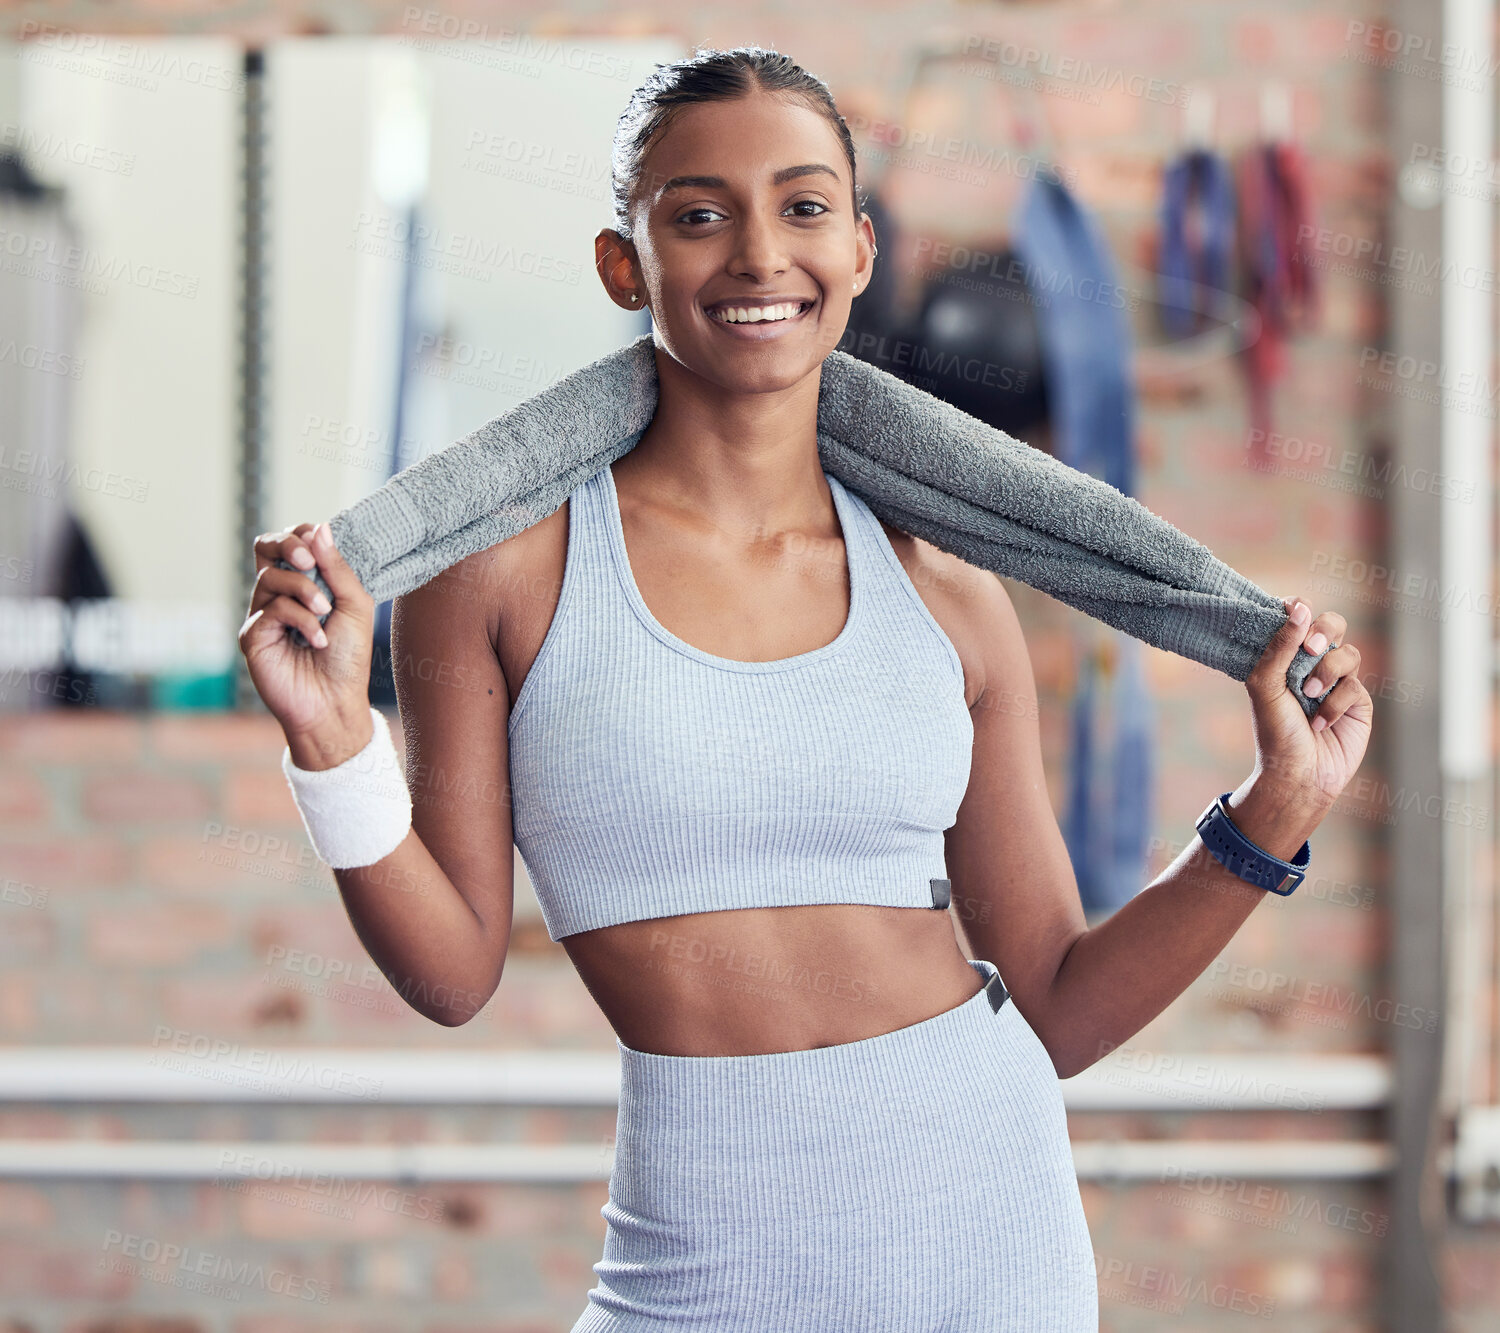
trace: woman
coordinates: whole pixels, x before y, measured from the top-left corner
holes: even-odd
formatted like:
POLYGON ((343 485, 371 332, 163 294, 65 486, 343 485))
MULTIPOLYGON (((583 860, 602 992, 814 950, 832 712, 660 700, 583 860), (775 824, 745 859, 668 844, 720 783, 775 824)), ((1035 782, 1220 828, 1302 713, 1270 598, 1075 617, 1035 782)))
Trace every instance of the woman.
MULTIPOLYGON (((574 491, 559 511, 395 600, 392 640, 411 799, 410 825, 388 823, 380 856, 336 872, 356 932, 409 1003, 438 1023, 464 1023, 496 990, 512 923, 511 840, 526 858, 545 916, 617 1034, 623 1081, 603 1258, 575 1330, 680 1328, 1090 1330, 1098 1327, 1095 1272, 1058 1085, 1147 1024, 1213 960, 1264 895, 1193 842, 1164 874, 1106 922, 1089 930, 1046 790, 1027 645, 1000 580, 885 524, 819 465, 815 431, 820 373, 873 269, 876 237, 859 204, 854 145, 825 85, 780 54, 746 47, 659 66, 621 116, 613 158, 616 224, 595 239, 597 269, 611 301, 652 312, 660 404, 635 446, 574 491), (977 958, 958 944, 949 897, 977 958)), ((293 787, 336 772, 366 772, 388 731, 366 701, 374 607, 321 526, 305 524, 255 542, 259 573, 240 641, 257 688, 283 726, 293 787), (324 575, 338 602, 323 636, 316 588, 279 558, 324 575), (294 649, 285 627, 299 627, 315 646, 294 649)), ((1227 802, 1235 827, 1276 859, 1294 856, 1360 763, 1372 713, 1353 644, 1333 648, 1319 670, 1330 688, 1312 726, 1285 685, 1291 656, 1342 639, 1345 618, 1298 604, 1246 683, 1260 760, 1227 802)))

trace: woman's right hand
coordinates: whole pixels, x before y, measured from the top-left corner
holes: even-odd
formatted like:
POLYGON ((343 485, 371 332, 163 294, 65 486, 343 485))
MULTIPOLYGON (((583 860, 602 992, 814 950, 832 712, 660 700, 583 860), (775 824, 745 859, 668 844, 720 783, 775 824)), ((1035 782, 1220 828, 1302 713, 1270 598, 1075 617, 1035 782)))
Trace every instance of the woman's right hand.
POLYGON ((303 767, 328 768, 355 754, 369 740, 371 728, 368 697, 373 649, 375 602, 334 546, 327 524, 304 523, 278 533, 261 535, 254 543, 257 571, 247 617, 237 636, 255 689, 285 731, 294 762, 303 767), (336 603, 321 628, 318 617, 330 608, 306 570, 316 567, 333 593, 336 603), (288 627, 296 627, 313 647, 297 646, 288 627), (280 568, 281 559, 299 568, 280 568))

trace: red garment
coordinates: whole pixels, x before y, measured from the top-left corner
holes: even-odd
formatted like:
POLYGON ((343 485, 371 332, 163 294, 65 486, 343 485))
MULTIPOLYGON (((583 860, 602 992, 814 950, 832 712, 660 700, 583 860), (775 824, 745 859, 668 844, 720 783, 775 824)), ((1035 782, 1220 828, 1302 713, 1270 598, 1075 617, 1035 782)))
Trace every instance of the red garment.
POLYGON ((1268 455, 1271 426, 1271 388, 1286 369, 1284 339, 1293 333, 1312 331, 1320 315, 1321 284, 1312 261, 1313 220, 1306 160, 1299 149, 1287 141, 1256 144, 1241 155, 1237 165, 1238 245, 1244 280, 1244 294, 1259 318, 1259 331, 1244 351, 1249 383, 1252 463, 1262 463, 1268 455))

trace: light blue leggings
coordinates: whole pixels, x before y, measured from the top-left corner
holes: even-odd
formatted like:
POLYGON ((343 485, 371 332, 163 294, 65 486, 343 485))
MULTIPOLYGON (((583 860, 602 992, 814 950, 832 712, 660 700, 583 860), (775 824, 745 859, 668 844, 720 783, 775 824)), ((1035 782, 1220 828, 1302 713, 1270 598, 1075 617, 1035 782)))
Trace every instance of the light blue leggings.
POLYGON ((793 1333, 1098 1333, 1097 1280, 1056 1073, 1041 1042, 1010 1000, 992 962, 970 960, 987 985, 956 1008, 877 1037, 806 1050, 742 1056, 685 1057, 639 1052, 620 1044, 622 1080, 603 1258, 592 1267, 599 1279, 571 1333, 766 1330, 793 1333))

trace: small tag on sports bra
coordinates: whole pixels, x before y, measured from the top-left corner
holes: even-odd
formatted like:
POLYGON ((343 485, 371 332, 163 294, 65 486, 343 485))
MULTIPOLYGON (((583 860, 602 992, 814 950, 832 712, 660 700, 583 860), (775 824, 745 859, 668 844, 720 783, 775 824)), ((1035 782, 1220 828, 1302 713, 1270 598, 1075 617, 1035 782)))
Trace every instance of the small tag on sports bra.
POLYGON ((986 992, 993 1011, 998 1012, 1010 995, 997 971, 984 986, 986 992))
POLYGON ((930 885, 934 908, 947 908, 951 900, 951 881, 946 878, 931 878, 930 885))

